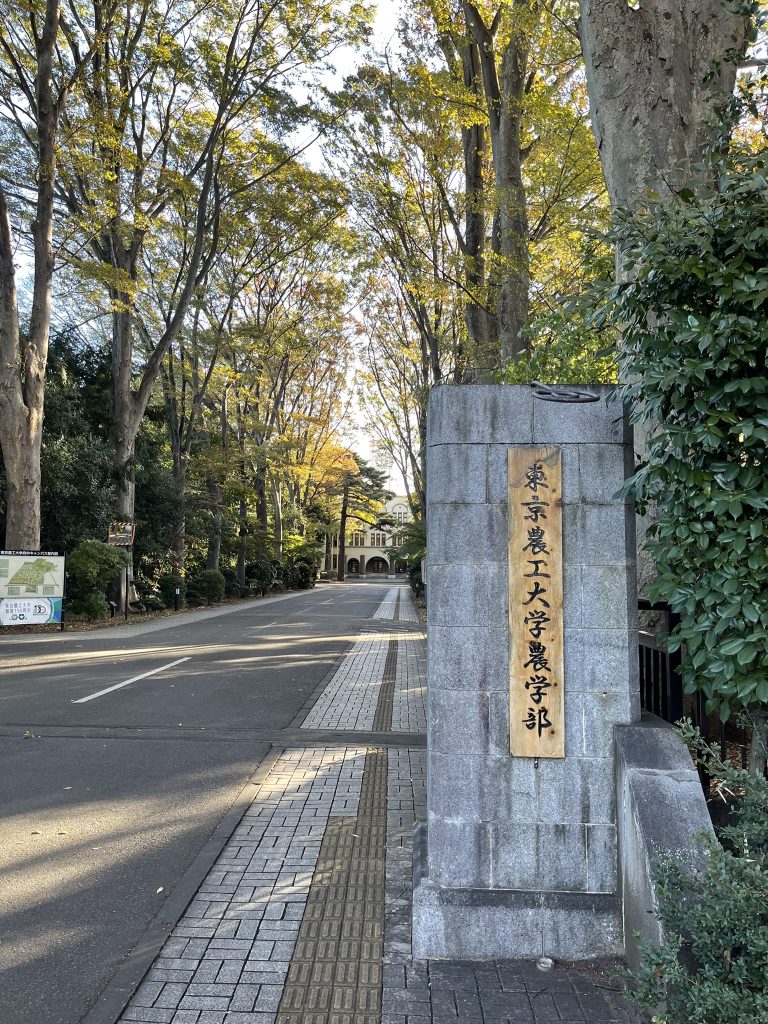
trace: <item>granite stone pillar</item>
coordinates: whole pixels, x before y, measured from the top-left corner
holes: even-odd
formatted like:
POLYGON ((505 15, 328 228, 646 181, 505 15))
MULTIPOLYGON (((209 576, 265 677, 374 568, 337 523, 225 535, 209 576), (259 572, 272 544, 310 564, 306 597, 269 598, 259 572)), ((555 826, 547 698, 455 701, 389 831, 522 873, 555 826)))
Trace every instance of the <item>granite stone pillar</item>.
POLYGON ((430 397, 427 464, 428 526, 428 817, 425 833, 417 837, 414 887, 414 955, 418 957, 480 958, 549 956, 574 960, 622 953, 623 941, 617 873, 617 815, 614 778, 614 727, 640 718, 637 658, 634 509, 616 495, 632 462, 630 439, 620 403, 605 404, 610 388, 595 388, 601 400, 590 404, 561 404, 535 399, 529 386, 437 387, 430 397), (511 446, 558 446, 562 451, 563 501, 565 759, 551 760, 512 757, 509 752, 508 668, 507 451, 511 446))

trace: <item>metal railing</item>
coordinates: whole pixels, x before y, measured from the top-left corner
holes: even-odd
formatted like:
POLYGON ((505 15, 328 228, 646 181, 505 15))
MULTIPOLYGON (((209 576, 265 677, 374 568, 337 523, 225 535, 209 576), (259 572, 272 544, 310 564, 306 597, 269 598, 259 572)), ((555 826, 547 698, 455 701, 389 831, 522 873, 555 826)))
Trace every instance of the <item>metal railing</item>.
MULTIPOLYGON (((680 652, 669 653, 656 643, 655 634, 647 630, 639 630, 640 682, 642 708, 669 722, 677 722, 684 714, 684 705, 682 683, 679 673, 680 652)), ((680 618, 672 612, 666 603, 652 603, 642 599, 638 604, 639 611, 654 612, 664 617, 666 634, 672 633, 680 618)))
MULTIPOLYGON (((642 708, 673 724, 683 717, 690 718, 708 744, 719 749, 720 758, 724 760, 728 754, 728 745, 738 745, 741 768, 747 768, 749 734, 748 730, 730 721, 722 722, 706 713, 706 697, 701 693, 685 694, 679 670, 681 659, 680 652, 669 653, 655 639, 657 632, 641 629, 639 635, 640 692, 642 708)), ((670 634, 679 621, 679 616, 672 612, 665 602, 653 603, 641 599, 638 603, 638 611, 656 613, 664 618, 663 633, 670 634)), ((709 794, 710 782, 708 774, 700 767, 699 773, 705 793, 709 794)))

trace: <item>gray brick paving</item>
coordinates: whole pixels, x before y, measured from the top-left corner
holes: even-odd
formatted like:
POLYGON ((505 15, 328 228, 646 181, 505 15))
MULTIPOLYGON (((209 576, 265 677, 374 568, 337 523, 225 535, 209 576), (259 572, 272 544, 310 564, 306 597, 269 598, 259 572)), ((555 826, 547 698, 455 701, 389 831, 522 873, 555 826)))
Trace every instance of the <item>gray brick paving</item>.
POLYGON ((272 1024, 287 975, 327 819, 355 812, 362 782, 366 750, 362 748, 320 748, 286 749, 275 757, 269 772, 257 791, 254 801, 120 1019, 138 1024, 214 1024, 217 1018, 223 1023, 272 1024))
POLYGON ((426 731, 426 636, 420 632, 401 634, 398 639, 397 660, 391 727, 393 731, 403 731, 409 733, 422 733, 426 731))
POLYGON ((398 597, 402 588, 398 587, 391 587, 388 591, 385 597, 372 616, 373 619, 384 619, 397 620, 398 597))
POLYGON ((401 592, 398 614, 399 621, 417 623, 419 620, 415 605, 413 601, 410 589, 403 588, 401 592))
MULTIPOLYGON (((324 729, 364 731, 376 728, 377 708, 387 675, 387 657, 393 637, 388 633, 366 632, 358 639, 345 657, 302 723, 301 729, 324 729)), ((426 731, 426 667, 425 638, 423 632, 398 632, 396 669, 392 699, 391 730, 411 733, 426 731)), ((417 615, 409 591, 401 587, 391 589, 375 613, 374 619, 407 622, 417 622, 417 615)), ((379 722, 379 728, 387 730, 391 727, 388 721, 383 727, 379 722)))
POLYGON ((381 686, 384 679, 386 662, 389 645, 389 635, 384 633, 366 633, 358 639, 346 656, 302 724, 301 729, 328 729, 358 731, 368 731, 372 729, 381 686))

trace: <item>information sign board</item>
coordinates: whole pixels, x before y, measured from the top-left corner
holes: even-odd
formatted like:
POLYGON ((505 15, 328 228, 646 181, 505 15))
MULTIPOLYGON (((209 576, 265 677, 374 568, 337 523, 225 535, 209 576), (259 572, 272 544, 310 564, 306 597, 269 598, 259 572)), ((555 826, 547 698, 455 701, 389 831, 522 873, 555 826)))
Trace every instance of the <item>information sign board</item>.
POLYGON ((65 557, 57 552, 39 551, 0 551, 0 625, 36 624, 61 623, 65 581, 65 557))
POLYGON ((56 624, 61 623, 62 613, 62 598, 37 598, 33 599, 3 598, 0 601, 0 625, 5 626, 40 624, 56 624))

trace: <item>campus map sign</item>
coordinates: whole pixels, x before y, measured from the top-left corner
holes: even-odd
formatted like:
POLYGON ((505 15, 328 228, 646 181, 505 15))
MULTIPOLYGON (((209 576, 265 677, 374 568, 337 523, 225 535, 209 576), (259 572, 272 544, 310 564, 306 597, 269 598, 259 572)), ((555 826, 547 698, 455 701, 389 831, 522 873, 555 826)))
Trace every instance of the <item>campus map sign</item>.
POLYGON ((65 557, 56 552, 0 551, 0 626, 61 623, 64 588, 65 557))
POLYGON ((540 758, 564 758, 564 717, 562 526, 562 478, 560 449, 521 447, 508 450, 509 569, 510 687, 510 751, 513 756, 540 758))

